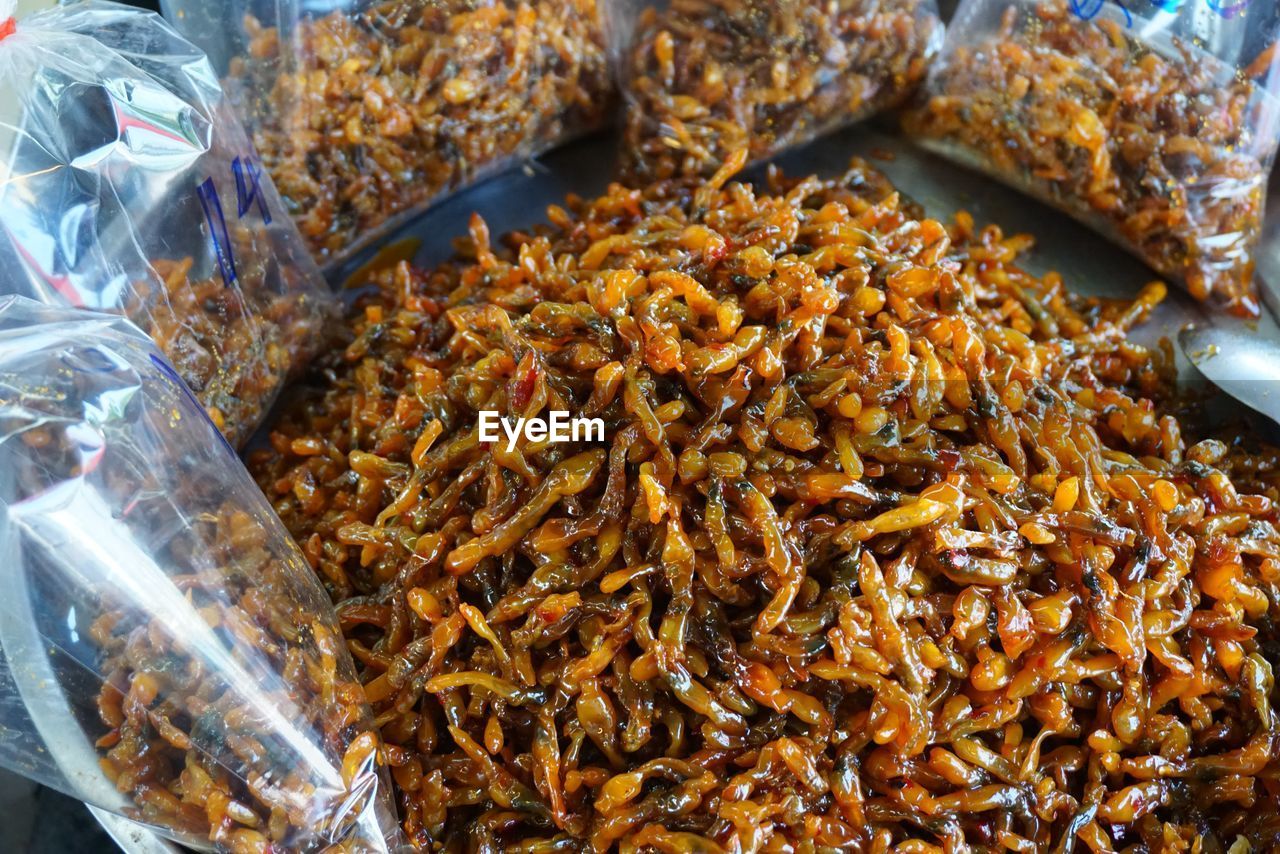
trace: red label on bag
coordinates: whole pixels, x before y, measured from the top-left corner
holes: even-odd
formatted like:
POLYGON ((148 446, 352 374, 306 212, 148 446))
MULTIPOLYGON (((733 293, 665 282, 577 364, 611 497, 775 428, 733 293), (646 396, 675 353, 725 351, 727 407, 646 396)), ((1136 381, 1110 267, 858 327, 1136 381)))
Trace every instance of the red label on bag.
POLYGON ((11 17, 0 23, 0 42, 15 32, 16 32, 16 20, 14 17, 11 17))

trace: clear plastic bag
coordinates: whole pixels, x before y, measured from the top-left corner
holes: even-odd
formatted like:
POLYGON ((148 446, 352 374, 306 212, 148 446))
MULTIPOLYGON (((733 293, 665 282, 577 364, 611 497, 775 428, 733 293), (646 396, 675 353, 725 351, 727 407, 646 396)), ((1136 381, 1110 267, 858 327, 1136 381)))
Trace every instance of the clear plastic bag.
POLYGON ((318 260, 337 261, 383 237, 410 216, 450 192, 605 123, 613 100, 598 0, 351 0, 324 4, 293 0, 162 0, 167 16, 222 64, 226 84, 250 125, 256 146, 318 260))
POLYGON ((1261 225, 1266 181, 1276 147, 1275 40, 1280 28, 1280 4, 1272 0, 1228 6, 1216 0, 1188 0, 1182 3, 1109 4, 1104 0, 963 0, 919 103, 905 118, 905 128, 925 146, 1011 184, 1071 214, 1134 253, 1161 274, 1182 283, 1199 299, 1210 299, 1243 315, 1257 314, 1253 255, 1261 225))
POLYGON ((142 822, 186 844, 244 851, 315 850, 337 844, 348 850, 383 851, 401 844, 378 759, 379 742, 332 607, 303 556, 237 457, 153 343, 124 318, 0 297, 0 574, 0 763, 93 804, 142 822))
MULTIPOLYGON (((332 309, 331 295, 225 98, 206 58, 157 15, 107 2, 85 2, 33 14, 17 22, 0 46, 0 291, 48 302, 126 314, 156 340, 230 440, 239 445, 251 434, 287 378, 310 358, 321 343, 324 320, 332 309)), ((0 23, 11 18, 14 0, 0 0, 0 23)))
POLYGON ((747 162, 758 161, 903 102, 924 79, 929 63, 941 44, 943 32, 935 0, 670 0, 669 6, 641 0, 625 0, 631 5, 610 17, 610 38, 626 109, 621 171, 629 181, 644 182, 684 176, 710 176, 738 152, 746 152, 747 162))

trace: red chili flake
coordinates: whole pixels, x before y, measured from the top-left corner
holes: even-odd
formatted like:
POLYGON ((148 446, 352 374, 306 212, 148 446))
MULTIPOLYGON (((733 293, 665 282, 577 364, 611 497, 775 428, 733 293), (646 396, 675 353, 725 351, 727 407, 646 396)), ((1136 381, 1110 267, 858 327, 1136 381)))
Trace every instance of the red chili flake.
POLYGON ((517 378, 513 383, 511 394, 511 401, 512 411, 517 413, 522 412, 531 398, 536 387, 538 376, 538 366, 530 354, 521 360, 517 378))

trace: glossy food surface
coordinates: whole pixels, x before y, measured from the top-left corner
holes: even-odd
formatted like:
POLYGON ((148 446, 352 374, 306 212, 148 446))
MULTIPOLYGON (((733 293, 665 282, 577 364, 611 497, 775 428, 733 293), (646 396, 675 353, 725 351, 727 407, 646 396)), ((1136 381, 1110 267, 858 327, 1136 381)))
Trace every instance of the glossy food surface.
POLYGON ((769 187, 728 181, 741 155, 707 184, 624 189, 550 210, 551 225, 495 242, 477 217, 459 260, 425 273, 398 266, 352 314, 350 345, 322 363, 314 389, 296 398, 250 465, 331 594, 386 744, 405 830, 415 843, 466 842, 485 850, 748 850, 787 843, 866 850, 1052 850, 1054 846, 1182 848, 1207 833, 1228 847, 1239 833, 1264 848, 1278 839, 1272 666, 1280 552, 1270 485, 1275 462, 1193 434, 1172 399, 1170 354, 1134 344, 1130 332, 1165 295, 1152 284, 1133 303, 1076 297, 1057 274, 1035 277, 1017 266, 1030 241, 958 214, 950 226, 924 217, 864 162, 834 180, 770 178, 769 187), (605 419, 606 443, 490 445, 478 441, 479 411, 525 416, 557 409, 605 419))

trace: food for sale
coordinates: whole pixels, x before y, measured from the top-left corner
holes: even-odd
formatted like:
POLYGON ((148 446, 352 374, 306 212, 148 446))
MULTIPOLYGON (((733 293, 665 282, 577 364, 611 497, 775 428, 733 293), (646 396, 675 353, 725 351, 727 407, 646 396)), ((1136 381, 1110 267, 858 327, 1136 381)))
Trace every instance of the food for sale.
MULTIPOLYGON (((1117 15, 1086 20, 1062 2, 1019 2, 1005 6, 986 0, 970 0, 979 9, 963 13, 964 24, 952 32, 918 109, 909 112, 905 127, 927 144, 1025 189, 1086 221, 1142 258, 1158 272, 1185 283, 1192 294, 1248 316, 1258 313, 1253 256, 1262 224, 1266 180, 1275 150, 1276 99, 1253 78, 1270 67, 1271 50, 1239 69, 1196 46, 1203 43, 1174 36, 1159 40, 1159 27, 1133 26, 1117 15), (981 28, 982 15, 1000 15, 990 33, 981 28)), ((1191 15, 1199 4, 1187 4, 1180 14, 1191 15)))
POLYGON ((201 521, 191 543, 174 543, 176 549, 217 546, 198 557, 182 554, 177 560, 199 566, 201 570, 173 579, 178 589, 191 598, 193 607, 233 647, 255 648, 279 674, 254 687, 248 703, 241 686, 228 686, 225 673, 208 674, 208 661, 188 653, 187 645, 201 634, 193 626, 189 639, 153 629, 154 615, 135 611, 132 604, 102 614, 90 626, 90 636, 102 651, 103 684, 97 711, 107 730, 96 742, 103 752, 102 767, 109 779, 138 806, 131 816, 181 835, 211 841, 225 850, 265 852, 319 838, 336 842, 353 833, 376 789, 376 734, 361 729, 364 699, 359 686, 339 673, 342 640, 325 619, 296 598, 295 565, 283 561, 267 547, 268 529, 231 501, 201 521), (315 768, 291 768, 270 709, 290 709, 289 725, 313 736, 320 745, 346 745, 332 792, 315 789, 315 768))
POLYGON ((746 150, 751 161, 759 160, 902 102, 924 78, 928 64, 941 42, 942 29, 933 0, 674 0, 663 10, 646 3, 636 17, 620 27, 623 90, 627 105, 622 168, 627 178, 640 183, 681 175, 711 176, 733 151, 746 150))
MULTIPOLYGON (((233 61, 229 81, 252 120, 255 144, 302 232, 320 259, 336 258, 387 232, 398 215, 417 210, 448 192, 604 123, 613 103, 597 0, 471 1, 384 0, 346 11, 288 22, 288 30, 249 18, 247 50, 233 61)), ((193 25, 202 19, 194 9, 193 25)))
POLYGON ((0 102, 0 146, 7 154, 0 168, 0 294, 24 295, 47 304, 122 313, 155 338, 230 442, 243 445, 264 417, 280 388, 324 345, 326 321, 334 314, 331 294, 256 157, 204 54, 153 13, 95 0, 58 6, 23 18, 0 43, 0 87, 12 95, 0 102))
POLYGON ((267 285, 261 270, 243 270, 252 285, 229 289, 221 278, 194 277, 192 258, 179 262, 157 259, 151 265, 163 283, 163 291, 147 280, 137 283, 125 312, 144 326, 198 397, 216 426, 236 445, 244 443, 265 416, 286 378, 296 375, 327 338, 328 296, 310 293, 303 273, 287 270, 279 271, 293 282, 280 289, 267 285))
POLYGON ((1173 397, 1171 353, 1134 344, 1129 335, 1165 295, 1155 283, 1130 302, 1080 298, 1054 273, 1037 278, 1016 265, 1032 241, 958 215, 950 226, 925 217, 863 162, 833 180, 769 178, 768 187, 727 182, 742 153, 706 184, 627 189, 549 209, 550 224, 496 242, 476 217, 460 259, 423 273, 401 264, 353 314, 350 343, 323 363, 315 388, 291 404, 250 466, 331 595, 385 742, 404 830, 416 845, 515 851, 588 850, 723 851, 802 847, 876 851, 1227 850, 1242 836, 1257 851, 1280 844, 1274 675, 1280 572, 1275 495, 1257 494, 1278 472, 1274 452, 1240 463, 1226 442, 1198 438, 1173 397), (605 442, 480 441, 482 412, 527 419, 557 411, 604 421, 605 442))
POLYGON ((5 296, 0 302, 0 559, 6 578, 0 618, 0 764, 105 810, 142 822, 185 844, 234 852, 395 850, 400 841, 375 728, 333 609, 308 564, 233 451, 152 340, 123 318, 5 296))

